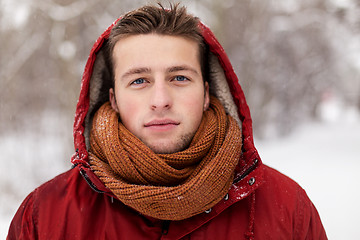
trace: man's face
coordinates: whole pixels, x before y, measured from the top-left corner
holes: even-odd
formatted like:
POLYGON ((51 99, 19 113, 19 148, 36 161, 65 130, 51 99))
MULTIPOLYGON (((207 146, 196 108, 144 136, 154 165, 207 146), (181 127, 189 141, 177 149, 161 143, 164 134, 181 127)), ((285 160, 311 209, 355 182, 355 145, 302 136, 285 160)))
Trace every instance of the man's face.
POLYGON ((183 37, 152 34, 127 36, 119 40, 115 46, 113 52, 115 80, 115 90, 110 88, 110 99, 112 108, 120 114, 120 118, 124 126, 156 153, 173 153, 185 149, 190 143, 200 124, 203 113, 209 106, 209 95, 208 84, 203 82, 199 57, 199 45, 194 41, 183 37))

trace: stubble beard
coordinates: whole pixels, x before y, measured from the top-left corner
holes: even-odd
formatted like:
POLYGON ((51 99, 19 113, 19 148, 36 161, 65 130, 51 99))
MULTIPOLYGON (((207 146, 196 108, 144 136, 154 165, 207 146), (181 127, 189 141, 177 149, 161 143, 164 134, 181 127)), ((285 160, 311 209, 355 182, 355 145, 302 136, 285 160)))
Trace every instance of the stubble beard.
POLYGON ((156 154, 170 154, 182 151, 186 149, 190 144, 195 134, 196 133, 191 132, 183 135, 174 140, 171 140, 167 142, 153 143, 146 140, 140 139, 144 144, 148 147, 156 154))

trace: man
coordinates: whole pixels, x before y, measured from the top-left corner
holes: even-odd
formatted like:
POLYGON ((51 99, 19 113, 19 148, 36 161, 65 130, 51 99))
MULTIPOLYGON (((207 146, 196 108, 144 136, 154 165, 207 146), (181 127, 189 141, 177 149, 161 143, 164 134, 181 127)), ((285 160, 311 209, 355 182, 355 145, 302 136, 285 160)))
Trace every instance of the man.
POLYGON ((209 29, 183 9, 173 5, 168 11, 161 7, 145 6, 121 17, 102 34, 94 46, 86 65, 74 125, 74 137, 76 152, 72 160, 74 168, 39 187, 25 199, 11 223, 8 239, 326 239, 326 235, 317 212, 304 190, 289 178, 263 164, 253 144, 252 130, 250 113, 236 76, 224 51, 209 29))

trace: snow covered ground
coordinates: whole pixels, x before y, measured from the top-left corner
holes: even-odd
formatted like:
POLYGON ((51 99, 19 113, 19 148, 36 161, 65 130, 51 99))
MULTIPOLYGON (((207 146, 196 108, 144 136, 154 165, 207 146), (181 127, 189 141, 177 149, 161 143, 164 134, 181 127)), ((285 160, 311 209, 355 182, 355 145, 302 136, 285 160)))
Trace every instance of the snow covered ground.
MULTIPOLYGON (((344 118, 340 121, 337 117, 321 123, 309 123, 305 124, 288 137, 255 142, 263 162, 279 170, 294 179, 305 189, 317 208, 327 232, 329 239, 357 239, 360 235, 360 229, 357 225, 360 214, 360 130, 360 118, 357 113, 351 117, 344 118)), ((27 194, 42 182, 69 168, 69 164, 65 163, 63 159, 69 159, 69 155, 64 153, 64 149, 59 141, 58 133, 52 132, 45 132, 41 137, 36 133, 29 132, 21 135, 1 136, 0 141, 0 162, 2 166, 0 170, 0 239, 5 239, 10 221, 21 202, 27 194)))
POLYGON ((263 162, 289 176, 301 185, 306 191, 308 195, 317 208, 327 233, 329 239, 343 239, 352 240, 359 239, 360 231, 358 224, 360 212, 360 119, 342 122, 336 121, 321 123, 315 123, 307 124, 300 128, 290 136, 282 139, 274 140, 270 142, 256 142, 257 147, 263 162))

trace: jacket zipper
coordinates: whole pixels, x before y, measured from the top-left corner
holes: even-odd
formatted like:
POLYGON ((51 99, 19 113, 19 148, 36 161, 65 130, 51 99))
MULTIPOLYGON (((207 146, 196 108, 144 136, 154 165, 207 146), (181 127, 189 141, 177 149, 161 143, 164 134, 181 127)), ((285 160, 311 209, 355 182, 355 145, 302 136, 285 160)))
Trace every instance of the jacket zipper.
POLYGON ((251 165, 239 176, 238 176, 234 179, 233 183, 236 183, 242 180, 243 179, 249 174, 256 168, 258 163, 258 159, 255 159, 251 165))
POLYGON ((81 169, 80 168, 80 173, 83 177, 90 187, 92 189, 96 192, 99 193, 104 193, 104 191, 99 190, 96 186, 90 179, 86 173, 85 170, 81 169))

